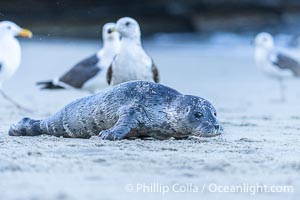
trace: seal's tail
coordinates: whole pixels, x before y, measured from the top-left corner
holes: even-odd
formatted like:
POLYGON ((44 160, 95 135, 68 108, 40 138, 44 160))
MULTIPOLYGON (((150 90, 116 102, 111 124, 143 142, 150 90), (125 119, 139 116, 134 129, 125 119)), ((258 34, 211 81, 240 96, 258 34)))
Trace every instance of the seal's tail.
POLYGON ((11 136, 32 136, 41 135, 42 133, 40 126, 41 120, 35 120, 28 118, 24 118, 16 124, 12 125, 8 133, 11 136))

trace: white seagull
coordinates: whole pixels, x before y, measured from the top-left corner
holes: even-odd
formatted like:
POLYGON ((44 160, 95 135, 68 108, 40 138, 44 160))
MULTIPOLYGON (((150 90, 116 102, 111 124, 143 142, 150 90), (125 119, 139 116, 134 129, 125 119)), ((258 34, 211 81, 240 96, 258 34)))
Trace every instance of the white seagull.
POLYGON ((37 82, 37 85, 41 85, 43 87, 40 89, 81 89, 93 93, 100 89, 108 86, 106 79, 107 70, 117 52, 119 51, 120 45, 120 36, 118 32, 113 31, 116 23, 108 23, 104 25, 102 30, 103 46, 98 52, 87 58, 81 61, 59 78, 56 78, 50 81, 37 82))
POLYGON ((141 41, 141 34, 139 25, 136 20, 128 17, 124 17, 117 21, 115 31, 119 32, 121 36, 121 45, 119 53, 117 54, 108 70, 107 76, 107 80, 108 84, 113 85, 128 81, 137 80, 142 80, 155 82, 159 82, 159 77, 158 70, 153 61, 145 52, 142 46, 141 41))
POLYGON ((257 35, 255 39, 255 60, 256 64, 265 74, 279 82, 280 86, 281 97, 280 101, 285 101, 285 87, 282 80, 289 78, 296 77, 300 78, 300 61, 285 53, 275 48, 273 37, 268 33, 262 32, 257 35))
POLYGON ((32 37, 32 34, 30 30, 20 28, 19 26, 12 22, 8 21, 4 21, 0 22, 0 92, 5 99, 9 101, 13 104, 20 109, 28 110, 26 109, 25 109, 12 99, 8 96, 6 95, 2 89, 3 84, 4 82, 12 77, 19 67, 21 62, 21 48, 19 42, 15 37, 18 36, 30 38, 32 37))

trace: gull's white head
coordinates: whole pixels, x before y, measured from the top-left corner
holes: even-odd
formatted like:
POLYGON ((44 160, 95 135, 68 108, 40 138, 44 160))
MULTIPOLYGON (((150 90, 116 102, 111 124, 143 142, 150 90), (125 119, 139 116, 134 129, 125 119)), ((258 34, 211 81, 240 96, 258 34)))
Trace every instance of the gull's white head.
POLYGON ((263 48, 269 50, 270 50, 274 48, 274 41, 272 35, 268 33, 264 32, 260 33, 255 37, 255 47, 259 48, 263 48))
POLYGON ((118 20, 116 24, 116 30, 120 33, 122 38, 138 39, 139 40, 141 36, 140 27, 137 21, 132 18, 128 17, 123 17, 118 20))
POLYGON ((114 23, 107 23, 103 26, 102 33, 103 41, 118 41, 120 40, 120 36, 119 32, 115 31, 114 32, 116 24, 114 23))
POLYGON ((32 33, 28 29, 24 29, 20 27, 16 24, 12 22, 8 21, 4 21, 0 22, 0 36, 3 37, 5 36, 14 37, 18 36, 30 38, 32 37, 32 33))

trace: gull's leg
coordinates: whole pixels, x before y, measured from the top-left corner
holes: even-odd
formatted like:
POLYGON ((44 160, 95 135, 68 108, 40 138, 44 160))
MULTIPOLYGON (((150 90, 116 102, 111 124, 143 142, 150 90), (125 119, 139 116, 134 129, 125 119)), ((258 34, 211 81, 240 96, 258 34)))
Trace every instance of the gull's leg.
POLYGON ((25 108, 19 104, 3 92, 3 90, 0 90, 0 92, 4 99, 5 99, 11 103, 19 109, 27 112, 33 112, 32 110, 25 108))

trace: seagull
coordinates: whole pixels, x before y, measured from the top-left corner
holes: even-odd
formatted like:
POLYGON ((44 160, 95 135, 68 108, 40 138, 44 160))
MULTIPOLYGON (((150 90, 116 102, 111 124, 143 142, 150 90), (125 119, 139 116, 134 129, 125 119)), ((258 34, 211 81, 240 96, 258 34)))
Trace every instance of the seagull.
POLYGON ((12 77, 19 67, 21 62, 21 48, 19 42, 15 37, 18 36, 29 38, 33 37, 32 36, 32 32, 27 29, 23 29, 13 22, 9 21, 4 21, 0 22, 0 92, 2 96, 16 106, 17 108, 29 111, 30 110, 26 109, 20 105, 7 95, 6 95, 2 89, 3 84, 4 82, 12 77))
POLYGON ((38 82, 37 85, 42 85, 41 89, 79 89, 87 91, 94 93, 98 90, 109 86, 106 81, 106 76, 107 70, 117 52, 119 51, 120 45, 120 36, 118 32, 113 31, 114 26, 115 28, 115 23, 108 23, 103 26, 102 32, 103 42, 103 46, 101 50, 89 57, 81 61, 59 78, 56 78, 50 81, 46 81, 38 82))
POLYGON ((285 101, 285 87, 282 80, 293 77, 300 78, 300 61, 285 53, 275 48, 274 40, 271 34, 264 32, 257 34, 255 41, 255 61, 257 66, 268 76, 278 81, 280 86, 280 90, 281 96, 280 101, 283 102, 285 101))
POLYGON ((141 34, 139 25, 137 21, 129 17, 125 17, 118 20, 115 27, 114 31, 120 32, 121 38, 121 45, 119 53, 115 57, 107 72, 107 80, 108 84, 113 85, 119 84, 123 82, 137 80, 142 80, 146 81, 159 82, 159 75, 158 70, 152 59, 145 52, 142 46, 141 41, 141 34))

